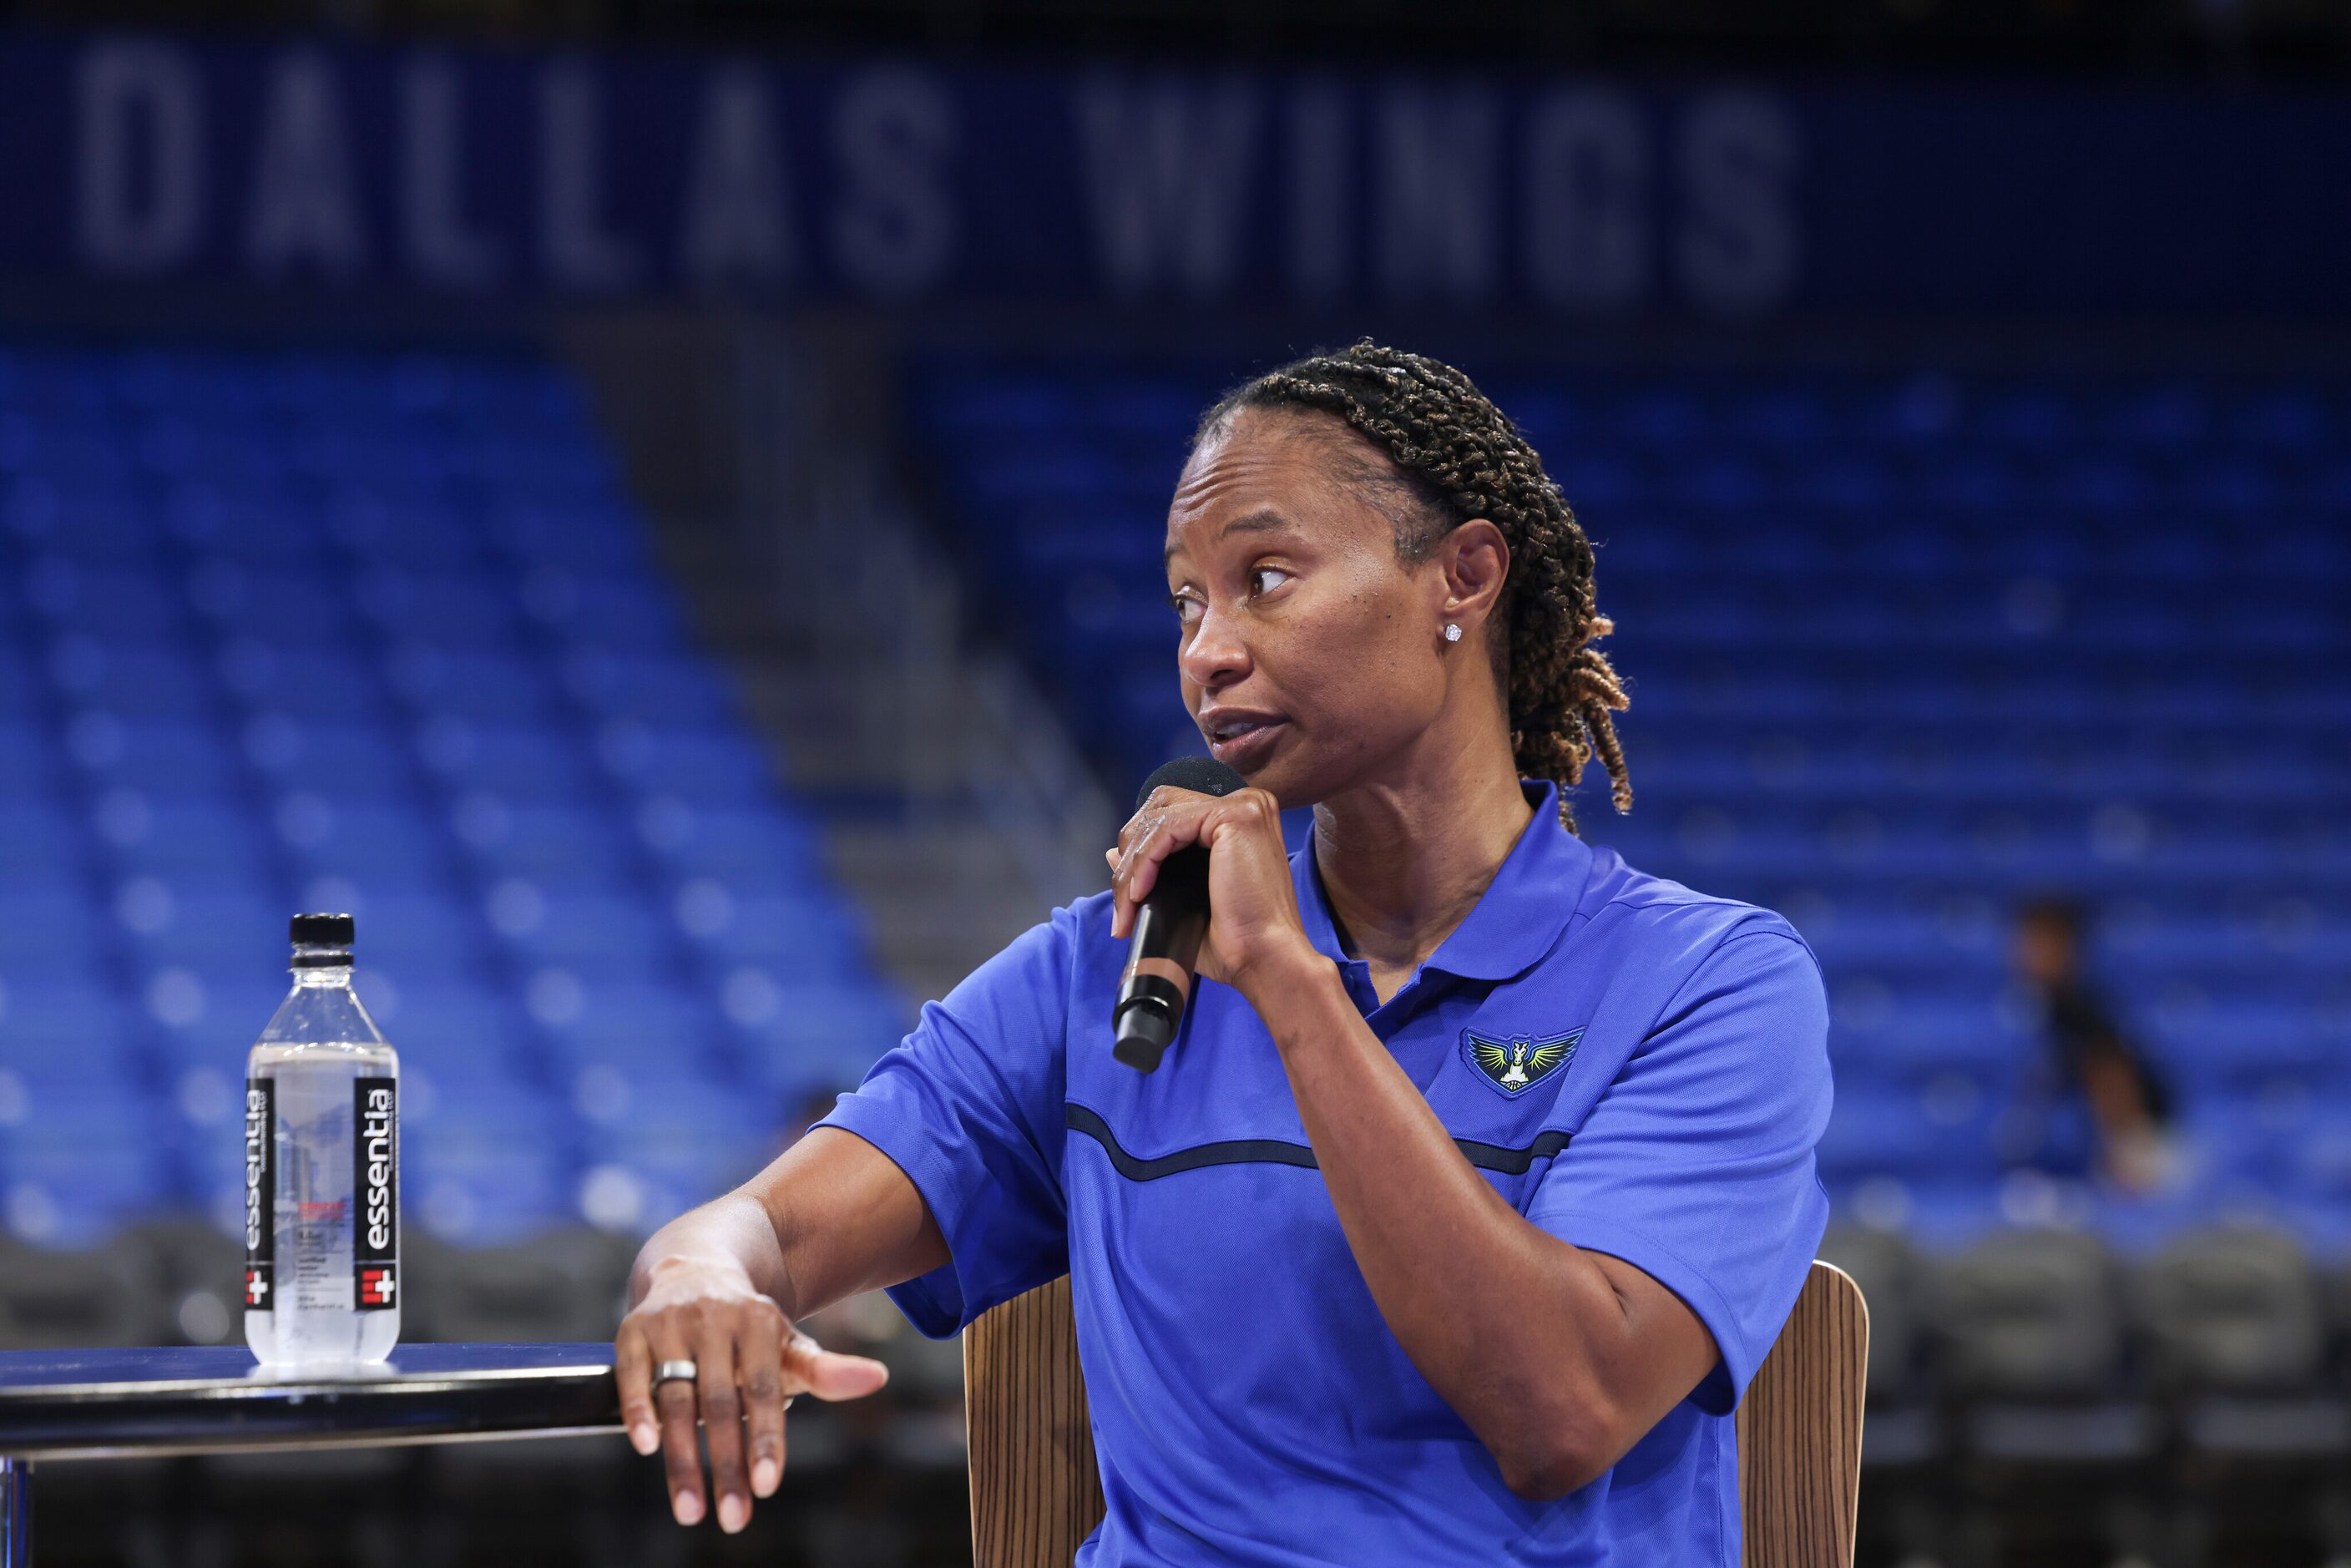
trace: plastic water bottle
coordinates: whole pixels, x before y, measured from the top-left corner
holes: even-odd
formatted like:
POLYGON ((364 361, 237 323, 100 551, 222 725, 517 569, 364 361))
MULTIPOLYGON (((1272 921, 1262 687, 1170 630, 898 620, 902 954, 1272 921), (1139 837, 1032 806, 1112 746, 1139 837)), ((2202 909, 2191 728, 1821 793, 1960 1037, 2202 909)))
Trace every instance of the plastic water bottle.
POLYGON ((279 1366, 381 1363, 397 1342, 400 1319, 397 1059, 351 988, 354 919, 349 915, 303 915, 291 920, 293 988, 249 1054, 245 1107, 246 1266, 244 1322, 247 1341, 260 1363, 279 1366))

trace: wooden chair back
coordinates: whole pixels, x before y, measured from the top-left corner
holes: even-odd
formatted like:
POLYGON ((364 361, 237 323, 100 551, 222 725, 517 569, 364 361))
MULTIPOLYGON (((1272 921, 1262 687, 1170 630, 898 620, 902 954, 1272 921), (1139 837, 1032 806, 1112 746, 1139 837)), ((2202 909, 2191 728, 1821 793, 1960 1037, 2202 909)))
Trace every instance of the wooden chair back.
POLYGON ((1851 1568, 1855 1548, 1868 1331, 1866 1305, 1857 1284, 1842 1270, 1817 1259, 1773 1347, 1753 1376, 1736 1413, 1745 1568, 1851 1568))
MULTIPOLYGON (((1105 1512, 1078 1355, 1067 1275, 983 1313, 963 1335, 975 1568, 1061 1568, 1105 1512)), ((1865 1302, 1851 1277, 1817 1260, 1783 1329, 1742 1399, 1736 1416, 1744 1542, 1743 1568, 1850 1568, 1854 1552, 1868 1330, 1865 1302)))

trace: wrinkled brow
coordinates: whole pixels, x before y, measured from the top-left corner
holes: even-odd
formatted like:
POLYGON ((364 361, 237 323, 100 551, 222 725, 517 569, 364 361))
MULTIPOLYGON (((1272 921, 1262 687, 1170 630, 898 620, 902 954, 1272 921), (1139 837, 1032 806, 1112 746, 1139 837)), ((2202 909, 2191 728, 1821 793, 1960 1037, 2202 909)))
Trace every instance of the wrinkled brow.
MULTIPOLYGON (((1218 542, 1234 534, 1286 531, 1292 528, 1290 519, 1270 508, 1258 508, 1228 522, 1218 531, 1217 537, 1218 542)), ((1172 540, 1165 547, 1163 563, 1173 559, 1179 548, 1172 540)))

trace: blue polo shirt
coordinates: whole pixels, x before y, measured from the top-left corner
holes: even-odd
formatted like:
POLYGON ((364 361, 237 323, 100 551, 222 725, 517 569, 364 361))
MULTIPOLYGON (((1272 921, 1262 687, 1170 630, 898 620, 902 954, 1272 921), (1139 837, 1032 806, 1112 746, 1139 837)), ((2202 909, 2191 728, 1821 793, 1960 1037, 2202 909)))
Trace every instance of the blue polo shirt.
POLYGON ((1161 1069, 1144 1076, 1113 1060, 1110 1019, 1124 948, 1111 939, 1107 892, 1060 908, 967 977, 823 1119, 877 1145, 909 1175, 941 1228, 953 1260, 889 1292, 921 1333, 943 1338, 992 1306, 1068 1271, 1108 1515, 1076 1558, 1081 1565, 1698 1564, 1737 1568, 1740 1553, 1733 1407, 1793 1304, 1826 1222, 1813 1153, 1831 1108, 1824 992, 1814 955, 1782 915, 1642 873, 1560 827, 1553 786, 1523 781, 1534 815, 1477 905, 1385 1005, 1337 940, 1311 845, 1290 857, 1305 930, 1339 968, 1364 1018, 1486 1178, 1528 1221, 1575 1245, 1623 1258, 1672 1289, 1711 1331, 1720 1364, 1608 1473, 1567 1497, 1533 1502, 1509 1491, 1489 1450, 1415 1367, 1382 1317, 1343 1233, 1270 1033, 1238 991, 1204 979, 1161 1069))

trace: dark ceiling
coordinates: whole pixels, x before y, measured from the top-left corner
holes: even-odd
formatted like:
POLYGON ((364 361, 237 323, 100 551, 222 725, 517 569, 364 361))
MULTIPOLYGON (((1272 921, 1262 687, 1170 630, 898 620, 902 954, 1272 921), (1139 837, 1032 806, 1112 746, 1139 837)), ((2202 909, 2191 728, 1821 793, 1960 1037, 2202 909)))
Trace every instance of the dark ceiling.
POLYGON ((0 0, 0 15, 40 25, 151 25, 251 30, 315 29, 475 40, 694 44, 775 48, 911 49, 956 53, 1123 53, 1166 57, 1573 66, 1646 69, 2038 74, 2214 82, 2335 80, 2351 72, 2351 0, 1561 0, 1550 5, 1514 0, 0 0))

